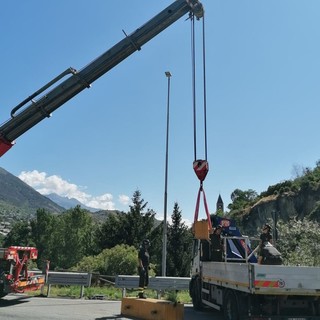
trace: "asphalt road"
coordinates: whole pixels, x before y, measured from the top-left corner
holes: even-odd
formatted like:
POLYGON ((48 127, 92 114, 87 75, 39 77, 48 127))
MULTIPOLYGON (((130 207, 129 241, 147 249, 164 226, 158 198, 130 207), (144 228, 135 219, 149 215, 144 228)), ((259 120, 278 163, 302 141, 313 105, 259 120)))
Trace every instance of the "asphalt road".
MULTIPOLYGON (((134 318, 127 318, 120 315, 121 305, 121 301, 95 300, 73 299, 52 298, 40 297, 29 297, 25 295, 8 295, 0 300, 0 320, 7 320, 73 320, 131 320, 134 318)), ((194 311, 192 305, 185 305, 184 314, 184 320, 222 320, 220 313, 213 310, 207 310, 200 312, 194 311)), ((176 320, 174 319, 166 319, 169 320, 176 320)))

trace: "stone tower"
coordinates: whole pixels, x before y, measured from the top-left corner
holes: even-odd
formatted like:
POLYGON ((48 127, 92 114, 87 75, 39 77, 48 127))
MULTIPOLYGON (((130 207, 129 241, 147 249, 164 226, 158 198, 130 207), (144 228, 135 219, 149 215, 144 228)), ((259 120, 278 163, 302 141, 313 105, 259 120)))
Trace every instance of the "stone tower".
POLYGON ((216 212, 220 211, 224 212, 224 204, 221 196, 219 193, 218 199, 216 205, 216 212))

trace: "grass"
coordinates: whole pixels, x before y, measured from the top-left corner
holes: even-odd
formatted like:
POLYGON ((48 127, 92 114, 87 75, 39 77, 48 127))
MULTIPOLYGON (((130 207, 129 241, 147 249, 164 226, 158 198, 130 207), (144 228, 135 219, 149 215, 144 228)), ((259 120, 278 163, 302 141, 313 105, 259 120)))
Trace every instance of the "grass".
MULTIPOLYGON (((117 300, 121 300, 122 296, 122 289, 116 288, 112 286, 93 286, 89 287, 84 287, 84 299, 94 299, 117 300)), ((59 297, 78 298, 80 297, 81 287, 79 286, 65 286, 51 285, 50 293, 50 297, 59 297)), ((191 303, 191 299, 188 291, 168 291, 161 294, 161 299, 167 300, 175 302, 186 303, 191 303)), ((155 290, 147 289, 144 294, 149 298, 157 298, 157 293, 155 290)), ((138 294, 138 290, 126 289, 126 297, 136 297, 138 294)), ((39 295, 41 291, 35 291, 33 292, 28 292, 29 295, 39 295)), ((47 288, 46 284, 42 291, 45 296, 47 293, 47 288)))

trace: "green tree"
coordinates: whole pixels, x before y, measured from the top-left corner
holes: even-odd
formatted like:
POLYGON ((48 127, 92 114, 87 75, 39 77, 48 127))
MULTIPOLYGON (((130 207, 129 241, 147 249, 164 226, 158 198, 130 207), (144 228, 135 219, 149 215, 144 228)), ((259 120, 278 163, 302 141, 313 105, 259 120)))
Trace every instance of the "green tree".
POLYGON ((132 205, 130 205, 130 209, 124 221, 123 236, 124 234, 124 243, 130 246, 139 247, 143 239, 149 237, 154 226, 155 220, 155 213, 152 209, 147 209, 147 203, 141 197, 141 192, 138 190, 136 190, 133 195, 132 200, 132 205))
POLYGON ((162 271, 163 241, 163 231, 164 221, 163 221, 153 228, 148 236, 151 242, 151 245, 149 249, 150 258, 150 262, 154 267, 154 268, 156 275, 162 275, 162 271))
POLYGON ((319 266, 320 266, 320 258, 319 254, 320 246, 320 226, 318 222, 306 219, 302 220, 292 220, 287 222, 279 221, 278 228, 279 234, 279 238, 276 244, 278 249, 281 253, 284 260, 284 264, 289 265, 319 266))
POLYGON ((310 212, 309 217, 312 220, 317 220, 315 221, 320 222, 320 201, 317 201, 315 204, 315 205, 312 211, 310 212))
POLYGON ((63 268, 64 268, 65 254, 64 249, 66 245, 65 244, 66 239, 65 238, 65 223, 63 214, 59 214, 61 215, 56 216, 54 223, 54 228, 51 234, 51 240, 52 246, 51 246, 49 259, 50 263, 50 269, 63 268))
POLYGON ((232 203, 227 206, 231 210, 239 210, 244 209, 247 205, 251 204, 255 201, 257 200, 258 196, 257 192, 251 189, 244 191, 243 191, 239 189, 236 189, 232 192, 231 197, 232 203))
POLYGON ((34 246, 35 244, 32 238, 31 228, 30 224, 26 221, 17 221, 13 226, 11 230, 6 236, 3 242, 4 247, 15 246, 34 246))
POLYGON ((105 256, 105 274, 109 275, 126 274, 137 274, 137 265, 138 265, 137 261, 138 253, 136 248, 132 246, 124 245, 118 245, 106 251, 105 256))
POLYGON ((137 274, 137 260, 138 252, 135 247, 121 244, 123 245, 118 245, 112 248, 103 250, 99 255, 93 256, 84 257, 76 266, 71 269, 81 271, 94 272, 92 271, 98 272, 101 274, 115 276, 113 275, 123 274, 130 275, 137 274))
POLYGON ((185 224, 182 220, 182 215, 178 203, 174 203, 174 207, 172 215, 172 224, 168 226, 168 235, 167 258, 167 276, 184 277, 189 276, 190 272, 191 254, 192 238, 193 238, 191 230, 185 224))
POLYGON ((94 234, 95 232, 93 220, 90 214, 79 206, 76 206, 75 208, 68 210, 62 215, 60 217, 60 232, 56 233, 56 238, 59 237, 62 241, 58 243, 61 249, 62 255, 58 255, 58 262, 60 267, 69 268, 78 262, 85 256, 92 254, 94 246, 94 234))
POLYGON ((53 236, 57 227, 57 216, 49 212, 44 209, 38 209, 36 213, 36 218, 32 219, 30 224, 31 228, 32 237, 36 246, 38 250, 38 261, 51 260, 52 252, 54 245, 54 238, 53 236))
POLYGON ((0 241, 2 247, 3 245, 3 244, 5 237, 4 235, 0 234, 0 241))
POLYGON ((101 250, 107 248, 111 248, 119 244, 126 244, 138 248, 144 238, 149 238, 155 223, 155 213, 153 210, 147 209, 147 203, 141 197, 141 192, 138 190, 134 192, 132 199, 132 204, 128 213, 122 213, 110 214, 105 222, 100 227, 97 233, 98 242, 100 246, 101 250))
POLYGON ((108 248, 111 248, 121 243, 124 243, 124 230, 125 220, 127 216, 126 214, 122 212, 121 213, 115 212, 116 213, 111 212, 103 224, 97 228, 96 237, 98 245, 101 250, 108 248))

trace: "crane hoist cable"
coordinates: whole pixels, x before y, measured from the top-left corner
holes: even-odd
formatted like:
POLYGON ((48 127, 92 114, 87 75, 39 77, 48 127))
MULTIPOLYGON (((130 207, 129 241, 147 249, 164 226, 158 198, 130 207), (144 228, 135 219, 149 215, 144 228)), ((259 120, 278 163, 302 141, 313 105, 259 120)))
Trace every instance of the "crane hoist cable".
POLYGON ((192 68, 192 79, 193 113, 194 147, 194 157, 193 168, 197 176, 200 181, 200 185, 197 198, 194 219, 194 223, 198 220, 201 192, 203 195, 204 207, 206 212, 208 224, 208 230, 211 231, 212 227, 209 211, 203 186, 203 182, 205 179, 209 169, 207 158, 207 118, 206 113, 207 109, 206 102, 206 67, 205 60, 206 62, 205 49, 205 17, 203 14, 202 35, 202 50, 203 58, 202 56, 203 64, 203 100, 204 132, 204 145, 205 159, 203 160, 197 158, 197 114, 196 91, 196 57, 195 30, 194 15, 192 15, 191 20, 191 46, 192 68))

